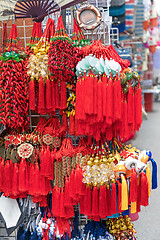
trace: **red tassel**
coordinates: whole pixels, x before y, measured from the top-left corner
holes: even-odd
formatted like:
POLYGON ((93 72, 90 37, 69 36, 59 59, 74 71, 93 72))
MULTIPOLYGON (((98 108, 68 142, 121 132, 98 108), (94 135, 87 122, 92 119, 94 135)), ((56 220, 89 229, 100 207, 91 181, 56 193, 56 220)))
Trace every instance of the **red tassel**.
POLYGON ((71 195, 70 192, 70 185, 69 187, 70 183, 71 182, 67 179, 69 178, 66 178, 65 185, 65 191, 64 195, 66 195, 64 197, 65 201, 64 199, 64 204, 66 207, 71 206, 72 206, 71 196, 69 195, 71 195))
POLYGON ((47 78, 46 83, 46 108, 47 110, 51 110, 52 108, 52 90, 51 83, 50 79, 47 78))
POLYGON ((148 183, 146 175, 143 171, 141 174, 141 187, 140 185, 141 189, 141 205, 144 206, 148 206, 148 196, 149 198, 148 193, 148 183))
POLYGON ((121 119, 121 82, 119 78, 117 76, 114 81, 113 88, 113 94, 114 98, 113 96, 114 102, 113 106, 114 108, 114 121, 117 121, 121 119))
POLYGON ((85 113, 88 114, 92 115, 94 111, 93 110, 94 94, 94 78, 92 72, 91 74, 91 70, 89 70, 89 74, 88 75, 85 79, 85 103, 83 107, 85 108, 85 113))
POLYGON ((99 75, 99 80, 97 84, 97 92, 98 90, 97 99, 98 102, 96 103, 98 104, 97 107, 97 120, 98 122, 102 122, 103 120, 103 99, 102 86, 101 75, 99 75))
POLYGON ((44 154, 45 160, 45 177, 48 177, 46 178, 51 179, 52 173, 52 169, 50 165, 51 165, 51 154, 49 145, 48 144, 46 150, 44 154))
POLYGON ((14 196, 17 196, 19 193, 18 188, 19 190, 18 181, 18 164, 16 163, 13 164, 14 168, 13 172, 12 187, 12 192, 14 196))
POLYGON ((120 181, 117 181, 118 187, 118 213, 119 213, 123 212, 121 210, 121 185, 120 181))
POLYGON ((35 189, 35 194, 36 192, 38 196, 40 193, 40 179, 39 174, 40 176, 39 167, 39 166, 37 162, 35 164, 35 183, 34 181, 35 189))
POLYGON ((64 199, 64 191, 62 187, 60 195, 60 217, 64 218, 66 216, 65 212, 64 199))
POLYGON ((94 186, 92 192, 92 216, 98 216, 99 214, 99 205, 98 201, 99 197, 98 194, 98 190, 96 186, 94 186))
POLYGON ((26 162, 24 158, 22 158, 22 159, 19 166, 19 191, 21 192, 25 192, 26 190, 26 185, 25 181, 26 173, 26 162))
POLYGON ((75 172, 73 168, 72 171, 70 175, 70 181, 69 188, 70 196, 74 201, 76 197, 76 192, 75 177, 75 172))
POLYGON ((133 167, 132 172, 130 183, 130 201, 132 202, 136 202, 137 200, 137 193, 138 189, 137 180, 137 175, 135 170, 133 167))
POLYGON ((60 102, 59 89, 59 83, 57 80, 55 83, 55 108, 58 109, 60 108, 60 102))
POLYGON ((82 184, 83 176, 82 170, 78 165, 75 171, 75 177, 76 191, 77 196, 80 197, 81 193, 82 186, 83 182, 82 184))
POLYGON ((118 212, 117 205, 117 199, 116 184, 114 183, 112 183, 111 188, 111 203, 110 210, 111 214, 116 214, 118 212))
POLYGON ((55 91, 55 85, 54 81, 51 81, 52 97, 51 95, 52 99, 51 97, 52 105, 52 110, 54 113, 56 109, 55 108, 56 104, 55 91))
POLYGON ((82 89, 82 83, 81 74, 80 74, 76 84, 76 98, 75 109, 75 113, 76 119, 81 119, 82 109, 82 96, 81 91, 83 90, 84 92, 84 89, 82 89))
POLYGON ((85 214, 85 197, 83 196, 80 200, 80 214, 85 214))
POLYGON ((110 212, 111 204, 111 200, 110 191, 110 187, 106 189, 106 204, 107 202, 106 207, 107 205, 106 210, 106 216, 111 216, 111 210, 110 212))
POLYGON ((85 198, 85 204, 84 208, 85 212, 85 215, 91 215, 91 207, 92 206, 91 202, 92 204, 91 199, 91 191, 90 187, 86 187, 85 198))
POLYGON ((134 107, 133 103, 134 103, 133 93, 133 89, 130 83, 128 94, 127 104, 128 114, 128 124, 129 124, 133 125, 134 123, 134 107))
POLYGON ((101 219, 105 218, 106 216, 106 186, 104 185, 102 186, 100 186, 99 193, 99 215, 101 219))
POLYGON ((108 124, 112 124, 113 118, 113 84, 112 77, 110 77, 108 83, 108 85, 106 91, 107 100, 105 101, 107 101, 106 106, 107 107, 106 112, 106 120, 108 124))
POLYGON ((141 89, 140 84, 136 92, 135 97, 135 114, 136 130, 138 131, 142 123, 142 98, 141 89))
POLYGON ((59 217, 60 213, 60 188, 56 187, 54 187, 52 194, 52 213, 54 217, 59 217))
POLYGON ((35 91, 34 80, 31 80, 29 83, 29 102, 30 110, 35 110, 35 91))
POLYGON ((66 113, 63 113, 62 120, 62 128, 64 132, 67 132, 68 130, 68 125, 66 113))
POLYGON ((50 165, 51 169, 51 175, 49 179, 52 180, 54 180, 54 159, 55 161, 54 151, 51 151, 51 167, 50 165))
POLYGON ((66 83, 63 79, 61 82, 61 92, 60 96, 61 98, 61 102, 60 109, 63 110, 67 108, 67 96, 66 83))
POLYGON ((72 113, 71 112, 69 119, 69 131, 70 135, 74 135, 75 133, 75 115, 74 117, 72 113))
POLYGON ((0 192, 4 192, 3 188, 4 190, 4 184, 3 183, 5 178, 4 177, 4 159, 1 158, 0 167, 0 192))
POLYGON ((4 174, 5 178, 4 183, 4 194, 5 196, 9 196, 11 190, 10 186, 12 181, 11 180, 11 175, 10 166, 10 162, 8 159, 5 163, 4 170, 4 174))
POLYGON ((38 110, 40 114, 45 108, 45 93, 44 84, 42 76, 40 76, 39 87, 39 95, 38 110))
POLYGON ((45 175, 45 170, 46 166, 45 165, 45 161, 47 156, 46 155, 46 148, 43 147, 45 146, 42 146, 40 154, 40 163, 41 171, 41 175, 45 175))
POLYGON ((139 175, 139 179, 137 180, 139 180, 138 184, 138 188, 137 199, 137 212, 140 212, 141 210, 141 178, 139 175))

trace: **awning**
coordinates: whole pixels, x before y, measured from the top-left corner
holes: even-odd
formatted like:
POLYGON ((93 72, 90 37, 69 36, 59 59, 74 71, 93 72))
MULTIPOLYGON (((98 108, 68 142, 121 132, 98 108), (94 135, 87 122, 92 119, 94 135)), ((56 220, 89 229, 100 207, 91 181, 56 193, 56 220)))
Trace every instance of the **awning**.
POLYGON ((84 2, 85 0, 37 0, 0 0, 0 21, 4 20, 8 20, 8 19, 13 17, 18 18, 31 18, 29 17, 40 19, 44 17, 49 14, 53 13, 60 10, 60 9, 64 9, 72 6, 76 4, 84 2))

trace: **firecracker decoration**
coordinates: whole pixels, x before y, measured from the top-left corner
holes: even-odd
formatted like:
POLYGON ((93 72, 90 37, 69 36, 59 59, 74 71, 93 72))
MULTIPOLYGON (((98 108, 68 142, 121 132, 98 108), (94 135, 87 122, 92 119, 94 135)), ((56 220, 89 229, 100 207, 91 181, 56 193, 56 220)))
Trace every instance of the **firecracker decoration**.
POLYGON ((72 41, 74 45, 75 46, 79 46, 80 48, 91 43, 90 42, 87 38, 86 40, 86 38, 78 24, 77 25, 76 21, 74 17, 73 24, 73 28, 72 41))
POLYGON ((51 38, 51 44, 48 55, 49 59, 48 63, 51 76, 52 81, 53 79, 54 84, 56 100, 55 107, 57 109, 63 110, 67 108, 67 103, 66 86, 66 82, 69 83, 73 81, 74 81, 75 73, 75 67, 78 62, 80 59, 80 51, 78 47, 76 49, 73 45, 71 40, 68 36, 64 27, 61 15, 58 20, 58 23, 57 28, 55 34, 53 38, 51 38))
POLYGON ((26 67, 27 63, 25 59, 25 55, 20 46, 20 42, 17 39, 17 34, 16 25, 12 24, 11 32, 10 33, 9 42, 5 51, 0 58, 0 95, 1 99, 0 108, 0 122, 4 124, 7 128, 11 128, 22 129, 22 130, 27 129, 29 124, 29 120, 27 116, 28 114, 28 82, 27 71, 26 67))
POLYGON ((27 72, 30 77, 29 88, 29 105, 31 110, 36 110, 36 112, 43 114, 45 114, 49 112, 55 112, 55 96, 54 92, 55 90, 53 84, 53 83, 50 78, 50 74, 48 70, 48 52, 50 45, 50 38, 54 35, 55 29, 54 21, 50 18, 49 18, 44 32, 43 35, 38 43, 32 48, 34 53, 30 56, 29 61, 28 68, 28 72, 27 72))

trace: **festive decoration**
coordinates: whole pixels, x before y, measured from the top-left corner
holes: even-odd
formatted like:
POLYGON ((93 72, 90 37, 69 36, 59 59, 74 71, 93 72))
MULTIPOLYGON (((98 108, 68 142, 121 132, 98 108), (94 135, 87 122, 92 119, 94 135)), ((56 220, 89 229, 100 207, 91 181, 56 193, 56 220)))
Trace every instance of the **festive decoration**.
POLYGON ((12 26, 6 50, 0 58, 0 92, 1 100, 0 121, 8 128, 15 128, 24 130, 28 128, 28 122, 29 122, 27 117, 28 113, 28 96, 27 92, 28 88, 27 83, 28 85, 27 71, 26 67, 25 54, 21 51, 20 42, 18 41, 16 25, 12 23, 12 26))

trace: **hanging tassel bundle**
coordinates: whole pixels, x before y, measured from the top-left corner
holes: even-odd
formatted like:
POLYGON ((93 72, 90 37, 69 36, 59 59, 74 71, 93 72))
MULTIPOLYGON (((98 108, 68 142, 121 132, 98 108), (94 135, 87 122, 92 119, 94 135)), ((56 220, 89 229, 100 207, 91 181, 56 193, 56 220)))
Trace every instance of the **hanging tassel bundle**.
POLYGON ((103 185, 101 187, 100 185, 99 194, 99 214, 100 218, 105 218, 106 216, 106 187, 107 186, 103 185))
POLYGON ((39 113, 43 113, 43 109, 45 109, 45 92, 44 81, 42 77, 43 76, 40 76, 39 83, 39 94, 38 107, 38 111, 39 113))
POLYGON ((140 182, 141 186, 140 184, 141 193, 140 195, 141 199, 140 204, 143 206, 148 206, 148 183, 147 179, 146 174, 142 172, 140 175, 141 180, 140 182))
POLYGON ((25 181, 26 175, 26 162, 24 158, 23 157, 19 165, 19 191, 24 192, 26 191, 26 179, 25 181))
POLYGON ((98 200, 99 202, 98 195, 99 195, 97 186, 94 186, 92 192, 92 214, 91 215, 95 217, 95 216, 99 216, 99 207, 98 209, 99 205, 98 200))
POLYGON ((118 212, 117 203, 117 195, 116 184, 114 183, 112 183, 111 188, 111 209, 110 207, 111 214, 116 214, 118 212))
POLYGON ((133 167, 132 172, 130 183, 130 201, 132 202, 136 202, 137 200, 137 192, 138 188, 136 187, 138 187, 137 182, 137 175, 134 168, 133 167))
POLYGON ((128 209, 128 188, 126 180, 124 176, 125 175, 121 175, 122 186, 121 187, 121 210, 124 211, 128 209))

